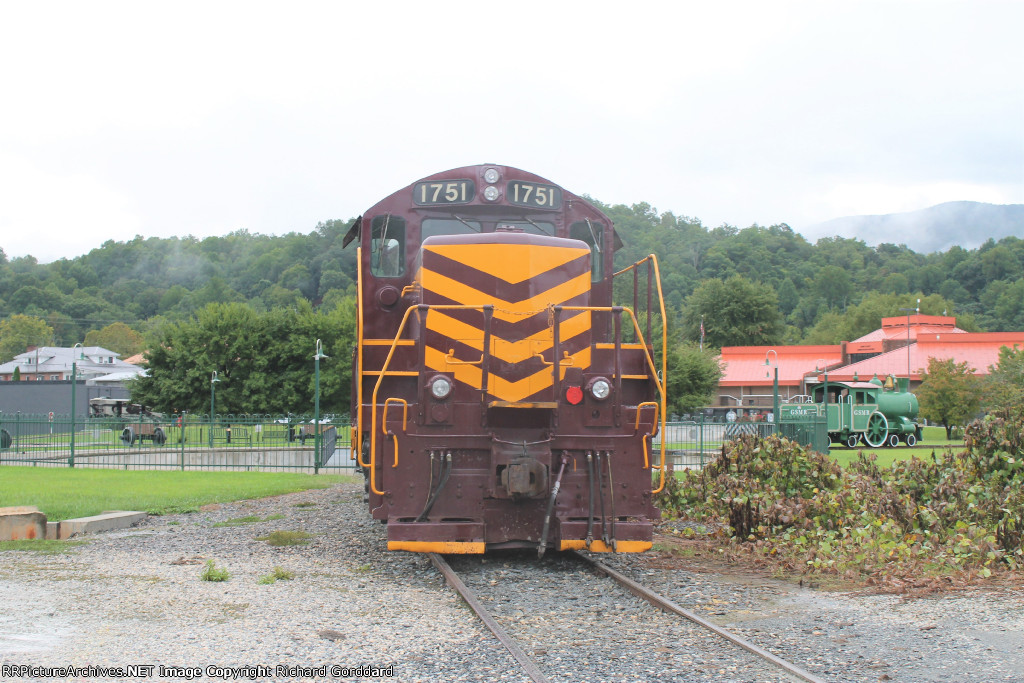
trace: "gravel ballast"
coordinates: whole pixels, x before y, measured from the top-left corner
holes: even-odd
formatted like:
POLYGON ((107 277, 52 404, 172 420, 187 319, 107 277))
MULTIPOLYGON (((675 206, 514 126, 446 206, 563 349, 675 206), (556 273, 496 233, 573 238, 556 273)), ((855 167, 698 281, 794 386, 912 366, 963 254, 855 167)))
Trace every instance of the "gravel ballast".
MULTIPOLYGON (((187 680, 188 668, 200 670, 200 680, 217 680, 206 667, 225 667, 218 677, 238 675, 238 680, 315 680, 320 666, 348 680, 447 681, 526 681, 517 664, 422 555, 385 552, 385 530, 364 508, 361 483, 218 506, 192 514, 149 518, 136 528, 84 537, 87 542, 59 554, 0 551, 0 666, 83 667, 165 666, 179 669, 155 670, 148 680, 187 680), (260 539, 275 531, 301 531, 312 535, 307 544, 275 547, 260 539), (207 559, 231 573, 224 583, 199 580, 207 559), (294 574, 292 579, 260 584, 277 567, 294 574), (214 525, 251 516, 265 521, 218 527, 214 525), (355 671, 356 667, 377 667, 385 671, 355 671)), ((925 681, 1024 680, 1024 592, 1010 590, 918 599, 830 593, 765 579, 683 570, 654 555, 601 557, 620 571, 821 677, 837 681, 925 681)), ((520 553, 455 560, 456 567, 552 680, 609 681, 765 681, 788 680, 746 653, 678 619, 664 615, 574 562, 520 553)), ((82 676, 0 675, 3 680, 86 680, 82 676)))

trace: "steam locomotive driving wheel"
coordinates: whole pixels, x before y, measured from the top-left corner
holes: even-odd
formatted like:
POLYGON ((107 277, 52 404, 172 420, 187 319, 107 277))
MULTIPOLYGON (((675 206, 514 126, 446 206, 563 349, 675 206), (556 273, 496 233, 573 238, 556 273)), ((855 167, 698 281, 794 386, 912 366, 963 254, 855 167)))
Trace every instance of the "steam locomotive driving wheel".
POLYGON ((882 413, 875 411, 870 417, 864 435, 864 439, 867 444, 872 447, 879 447, 885 444, 888 433, 888 423, 886 418, 882 413))

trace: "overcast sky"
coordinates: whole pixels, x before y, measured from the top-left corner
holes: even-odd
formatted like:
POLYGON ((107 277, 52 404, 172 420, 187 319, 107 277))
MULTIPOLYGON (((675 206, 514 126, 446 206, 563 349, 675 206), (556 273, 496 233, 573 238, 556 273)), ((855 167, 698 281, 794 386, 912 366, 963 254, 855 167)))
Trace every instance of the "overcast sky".
POLYGON ((3 3, 0 7, 0 245, 10 258, 31 253, 42 262, 83 254, 107 241, 143 236, 221 235, 240 229, 269 234, 311 231, 320 220, 352 218, 388 194, 422 177, 452 167, 488 162, 520 167, 608 203, 647 202, 658 209, 701 219, 705 226, 787 223, 814 240, 804 227, 839 216, 907 211, 955 200, 1024 204, 1024 3, 1020 2, 552 2, 439 2, 3 3))

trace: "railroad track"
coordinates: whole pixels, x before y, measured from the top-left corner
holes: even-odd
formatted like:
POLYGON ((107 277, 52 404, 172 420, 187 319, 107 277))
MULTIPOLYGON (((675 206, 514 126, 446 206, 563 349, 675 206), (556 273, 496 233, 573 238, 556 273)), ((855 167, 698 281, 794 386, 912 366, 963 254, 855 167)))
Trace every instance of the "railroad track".
MULTIPOLYGON (((467 584, 442 556, 430 553, 430 560, 509 652, 530 679, 538 683, 553 680, 586 680, 587 675, 570 665, 573 674, 578 674, 577 678, 567 678, 563 658, 547 651, 551 648, 560 654, 585 650, 578 654, 584 662, 603 657, 608 662, 644 658, 649 660, 651 652, 673 651, 670 642, 686 642, 686 636, 663 634, 657 629, 666 630, 664 626, 652 623, 646 628, 636 614, 611 618, 597 606, 575 612, 582 615, 580 624, 572 622, 573 605, 578 605, 581 595, 571 595, 572 587, 581 587, 596 604, 597 596, 606 601, 610 593, 605 586, 584 585, 578 574, 564 564, 560 567, 529 565, 525 568, 499 572, 499 579, 524 585, 511 589, 511 595, 523 595, 522 610, 518 609, 516 602, 507 598, 482 596, 467 584), (527 631, 515 639, 499 622, 510 621, 509 617, 499 618, 485 605, 488 601, 507 612, 510 603, 522 620, 532 622, 532 627, 550 620, 551 615, 567 614, 567 621, 551 624, 551 636, 540 635, 529 626, 515 630, 527 631), (551 589, 553 594, 567 602, 565 608, 553 603, 539 608, 536 615, 528 614, 530 596, 543 592, 536 577, 524 578, 531 571, 560 573, 569 577, 551 589), (623 642, 615 642, 616 636, 627 642, 636 634, 624 628, 610 625, 610 633, 602 637, 597 623, 613 621, 620 624, 632 618, 637 628, 657 638, 662 636, 661 647, 645 643, 639 646, 635 654, 616 655, 614 651, 623 642), (553 659, 563 670, 545 664, 545 659, 553 659), (588 622, 586 618, 596 610, 599 618, 588 622), (528 652, 528 648, 540 656, 537 662, 528 652), (569 639, 564 643, 552 642, 557 638, 569 639), (533 637, 532 644, 521 645, 519 641, 528 641, 533 637)), ((751 655, 762 664, 741 664, 749 677, 764 680, 765 672, 774 668, 779 677, 772 680, 793 680, 817 683, 822 680, 799 667, 708 621, 602 563, 578 553, 564 553, 566 557, 586 569, 586 573, 597 572, 609 578, 621 587, 667 614, 684 618, 701 630, 715 634, 709 637, 720 645, 721 638, 751 655)), ((683 657, 683 663, 697 664, 690 674, 698 681, 715 671, 725 674, 724 664, 702 661, 699 653, 685 660, 687 649, 672 654, 683 657)), ((479 583, 494 586, 500 583, 498 579, 481 579, 472 569, 466 574, 473 574, 479 583)), ((456 564, 466 564, 474 560, 452 559, 456 564)), ((582 595, 584 602, 588 600, 587 595, 582 595)), ((489 560, 475 560, 484 564, 489 560)), ((624 609, 616 603, 615 608, 624 609)))

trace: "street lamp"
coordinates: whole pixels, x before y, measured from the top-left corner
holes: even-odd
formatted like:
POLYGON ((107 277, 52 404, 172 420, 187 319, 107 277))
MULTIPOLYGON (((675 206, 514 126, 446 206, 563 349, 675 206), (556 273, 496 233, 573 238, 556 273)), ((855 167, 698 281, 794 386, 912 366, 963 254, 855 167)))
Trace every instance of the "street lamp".
MULTIPOLYGON (((84 358, 84 353, 80 350, 83 348, 81 343, 76 343, 72 348, 72 369, 71 378, 72 382, 71 409, 72 416, 74 415, 76 403, 75 402, 75 394, 77 375, 77 358, 84 358), (75 355, 75 350, 79 348, 78 356, 75 355)), ((36 371, 38 378, 38 360, 36 371)))
POLYGON ((315 353, 314 357, 315 365, 315 387, 314 442, 315 446, 314 461, 315 474, 319 467, 319 460, 321 456, 320 444, 321 442, 321 436, 319 427, 320 409, 320 360, 328 358, 322 351, 322 341, 317 338, 315 346, 315 353))
POLYGON ((209 440, 210 448, 213 448, 213 435, 215 415, 215 383, 220 382, 217 371, 212 371, 211 382, 210 380, 211 388, 211 408, 210 415, 209 440))
MULTIPOLYGON (((823 359, 819 359, 822 365, 824 377, 823 398, 825 426, 824 453, 828 453, 831 440, 829 433, 829 415, 828 410, 829 404, 828 381, 828 363, 823 359)), ((814 371, 819 372, 817 363, 814 371)), ((838 411, 836 425, 840 416, 838 411)))
MULTIPOLYGON (((77 359, 80 358, 84 359, 83 347, 81 343, 76 343, 72 348, 71 398, 71 414, 70 453, 69 466, 74 468, 75 436, 76 427, 75 423, 76 403, 76 388, 78 375, 77 370, 77 359), (79 348, 78 356, 76 359, 75 352, 79 348)), ((37 356, 36 373, 38 379, 38 358, 37 356)))
POLYGON ((778 353, 773 349, 771 349, 766 352, 765 366, 774 366, 773 391, 773 406, 772 421, 777 424, 779 419, 779 405, 778 382, 778 353), (775 362, 773 365, 769 360, 769 354, 775 354, 775 362))
POLYGON ((829 399, 828 392, 828 364, 824 359, 820 359, 817 361, 821 363, 821 369, 819 369, 818 363, 816 363, 815 370, 816 373, 823 372, 824 376, 823 397, 823 403, 825 407, 825 415, 827 420, 829 399))
POLYGON ((920 298, 918 298, 916 308, 910 308, 900 307, 899 310, 907 312, 907 380, 908 378, 907 386, 909 391, 911 368, 910 339, 910 315, 912 312, 919 315, 920 303, 920 298))

